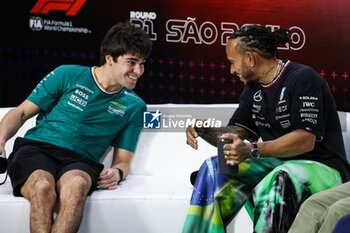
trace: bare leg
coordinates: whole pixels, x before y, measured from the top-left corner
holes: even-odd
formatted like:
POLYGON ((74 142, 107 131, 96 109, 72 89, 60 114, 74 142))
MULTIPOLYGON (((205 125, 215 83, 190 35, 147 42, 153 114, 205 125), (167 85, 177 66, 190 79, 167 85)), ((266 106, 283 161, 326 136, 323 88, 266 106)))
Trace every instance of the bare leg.
POLYGON ((51 173, 44 170, 36 170, 30 175, 25 183, 22 187, 20 191, 23 196, 30 201, 30 227, 32 233, 42 233, 51 232, 51 230, 53 219, 53 213, 57 197, 55 186, 55 180, 51 173))
POLYGON ((79 170, 71 170, 66 173, 58 180, 57 185, 60 201, 60 209, 52 228, 52 233, 59 232, 63 232, 68 233, 73 232, 77 232, 79 228, 82 219, 85 201, 91 186, 91 178, 86 172, 79 170))

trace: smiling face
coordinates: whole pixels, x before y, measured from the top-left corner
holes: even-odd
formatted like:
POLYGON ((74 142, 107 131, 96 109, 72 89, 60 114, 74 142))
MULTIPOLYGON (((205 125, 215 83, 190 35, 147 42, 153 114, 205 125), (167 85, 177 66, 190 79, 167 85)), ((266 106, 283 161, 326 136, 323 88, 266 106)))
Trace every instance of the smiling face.
POLYGON ((245 58, 245 53, 243 53, 236 47, 238 39, 230 39, 227 44, 226 47, 226 52, 227 58, 231 65, 230 66, 230 73, 238 76, 243 83, 244 83, 246 87, 251 87, 256 82, 256 78, 254 77, 254 73, 246 63, 245 58))
POLYGON ((110 76, 113 82, 121 86, 131 89, 135 88, 137 81, 141 76, 144 72, 144 65, 145 61, 144 58, 134 54, 127 53, 127 54, 122 55, 115 59, 113 59, 110 55, 107 59, 107 63, 111 66, 110 72, 111 70, 110 76))

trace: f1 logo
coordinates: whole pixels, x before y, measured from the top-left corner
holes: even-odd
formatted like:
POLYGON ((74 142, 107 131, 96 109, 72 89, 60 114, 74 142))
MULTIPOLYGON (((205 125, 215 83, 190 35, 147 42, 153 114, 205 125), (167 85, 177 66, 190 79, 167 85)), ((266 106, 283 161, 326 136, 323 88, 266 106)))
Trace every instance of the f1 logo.
POLYGON ((144 129, 160 129, 161 127, 161 114, 158 109, 156 112, 148 112, 150 111, 144 112, 144 129))
POLYGON ((30 11, 30 13, 35 14, 48 14, 51 10, 66 11, 66 15, 69 16, 75 16, 79 11, 84 4, 85 4, 86 0, 38 0, 36 4, 34 6, 30 11))

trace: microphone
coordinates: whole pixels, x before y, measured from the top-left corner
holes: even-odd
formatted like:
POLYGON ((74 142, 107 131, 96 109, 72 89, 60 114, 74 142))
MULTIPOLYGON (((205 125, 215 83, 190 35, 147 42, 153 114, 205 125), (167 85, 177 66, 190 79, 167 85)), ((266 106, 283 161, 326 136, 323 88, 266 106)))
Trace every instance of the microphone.
POLYGON ((7 170, 7 165, 8 163, 7 158, 0 155, 0 172, 1 174, 6 172, 7 170))

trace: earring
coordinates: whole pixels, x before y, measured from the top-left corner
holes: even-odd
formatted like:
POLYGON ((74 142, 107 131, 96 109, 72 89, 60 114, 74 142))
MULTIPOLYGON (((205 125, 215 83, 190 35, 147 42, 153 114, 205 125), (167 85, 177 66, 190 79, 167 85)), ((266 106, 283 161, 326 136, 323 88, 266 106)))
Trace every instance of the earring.
POLYGON ((252 65, 251 63, 251 67, 254 67, 255 66, 254 62, 252 65))

